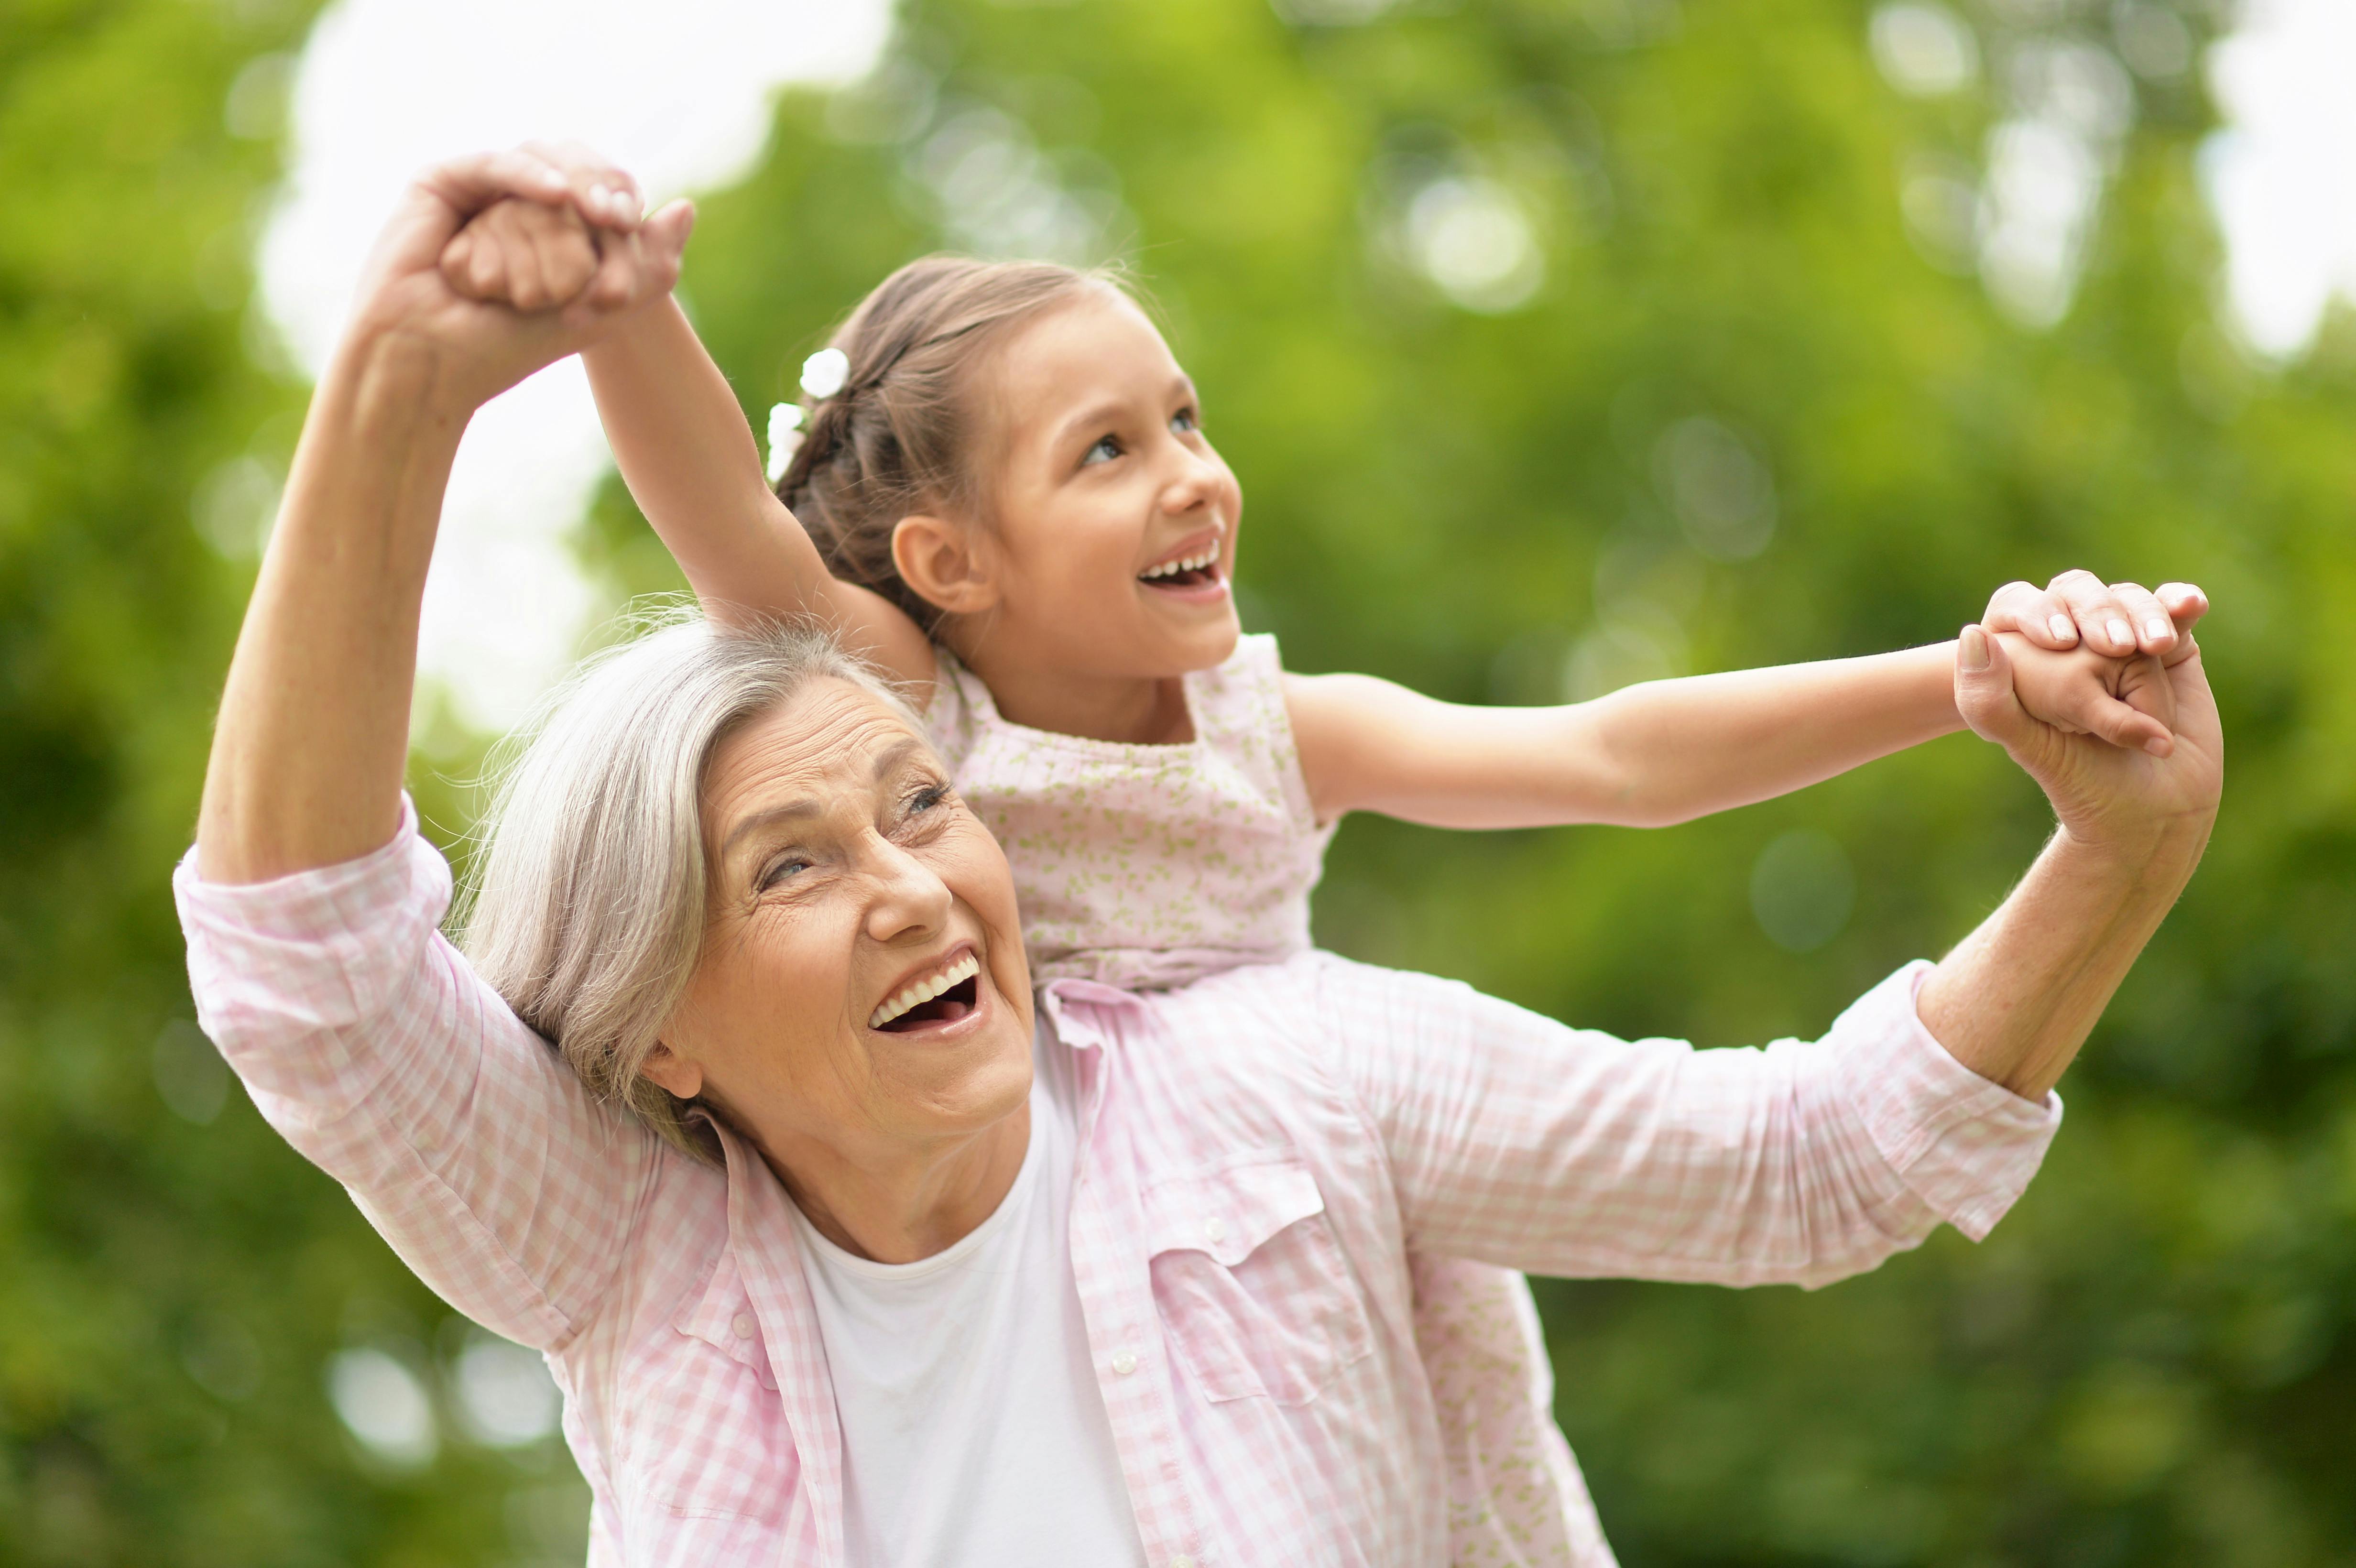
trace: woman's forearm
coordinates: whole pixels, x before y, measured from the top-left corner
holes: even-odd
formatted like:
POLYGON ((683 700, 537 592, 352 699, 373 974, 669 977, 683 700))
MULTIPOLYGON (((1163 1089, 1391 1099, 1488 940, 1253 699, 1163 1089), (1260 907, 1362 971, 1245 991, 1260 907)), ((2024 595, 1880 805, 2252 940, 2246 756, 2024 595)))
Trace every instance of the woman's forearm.
POLYGON ((208 880, 250 883, 355 859, 380 846, 397 827, 423 590, 451 464, 473 405, 449 387, 441 348, 404 333, 359 334, 346 340, 317 389, 228 677, 205 785, 198 831, 199 869, 208 880))
POLYGON ((583 356, 610 443, 633 497, 681 568, 704 606, 716 619, 826 612, 830 574, 806 534, 764 483, 760 454, 727 380, 707 354, 675 300, 658 301, 583 356))
POLYGON ((2181 893, 2205 848, 2212 818, 2202 815, 2157 824, 2143 842, 2089 844, 2061 828, 1999 909, 1953 950, 1925 979, 1916 998, 1924 1027, 1963 1066, 2028 1098, 2040 1098, 2059 1081, 2146 944, 2181 893))
POLYGON ((1596 819, 1633 826, 1663 826, 1764 800, 1823 781, 1868 762, 1963 728, 1952 692, 1953 643, 1875 656, 1665 680, 1630 687, 1567 713, 1604 761, 1604 775, 1618 782, 1614 799, 1596 819))

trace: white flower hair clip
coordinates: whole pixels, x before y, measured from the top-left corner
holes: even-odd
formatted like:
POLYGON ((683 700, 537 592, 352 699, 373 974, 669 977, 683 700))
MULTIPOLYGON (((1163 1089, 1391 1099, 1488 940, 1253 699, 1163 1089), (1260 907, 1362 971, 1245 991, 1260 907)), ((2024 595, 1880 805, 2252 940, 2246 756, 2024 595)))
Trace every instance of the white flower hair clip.
MULTIPOLYGON (((779 483, 804 440, 805 409, 794 403, 778 403, 770 411, 767 434, 770 452, 766 473, 771 485, 779 483)), ((838 394, 848 381, 849 358, 842 350, 830 347, 816 352, 805 359, 799 379, 800 390, 814 403, 838 394)))
POLYGON ((804 439, 802 409, 794 403, 778 403, 770 410, 767 431, 769 453, 766 476, 773 486, 780 482, 804 439))
POLYGON ((850 366, 848 356, 841 349, 830 347, 815 352, 804 361, 799 379, 800 389, 812 400, 822 400, 837 394, 847 382, 850 366))

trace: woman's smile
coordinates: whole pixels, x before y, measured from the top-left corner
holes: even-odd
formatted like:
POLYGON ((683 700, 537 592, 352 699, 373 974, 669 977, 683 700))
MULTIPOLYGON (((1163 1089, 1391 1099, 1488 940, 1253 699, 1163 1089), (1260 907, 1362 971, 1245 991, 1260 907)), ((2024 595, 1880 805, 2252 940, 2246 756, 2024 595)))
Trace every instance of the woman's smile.
POLYGON ((928 961, 899 982, 870 1015, 869 1028, 902 1037, 921 1036, 937 1040, 960 1039, 982 1027, 989 989, 982 983, 982 962, 971 943, 960 943, 939 959, 928 961))

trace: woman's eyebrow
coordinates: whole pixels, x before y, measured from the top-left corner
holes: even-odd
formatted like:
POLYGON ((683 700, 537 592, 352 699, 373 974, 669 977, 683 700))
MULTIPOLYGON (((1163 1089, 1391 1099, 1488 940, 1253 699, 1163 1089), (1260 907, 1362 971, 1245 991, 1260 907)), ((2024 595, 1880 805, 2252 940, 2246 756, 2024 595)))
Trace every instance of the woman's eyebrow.
POLYGON ((723 859, 734 849, 738 842, 752 833, 785 821, 807 819, 822 814, 822 806, 817 800, 807 797, 759 811, 739 822, 730 832, 722 848, 723 859))
MULTIPOLYGON (((760 810, 738 822, 730 831, 720 850, 723 859, 746 836, 783 822, 804 820, 823 814, 824 805, 814 797, 807 796, 760 810)), ((879 783, 895 771, 911 753, 923 749, 924 741, 912 734, 878 752, 872 769, 873 777, 879 783)))
POLYGON ((924 742, 917 737, 910 735, 890 746, 877 755, 872 775, 880 782, 895 770, 911 753, 922 749, 924 742))

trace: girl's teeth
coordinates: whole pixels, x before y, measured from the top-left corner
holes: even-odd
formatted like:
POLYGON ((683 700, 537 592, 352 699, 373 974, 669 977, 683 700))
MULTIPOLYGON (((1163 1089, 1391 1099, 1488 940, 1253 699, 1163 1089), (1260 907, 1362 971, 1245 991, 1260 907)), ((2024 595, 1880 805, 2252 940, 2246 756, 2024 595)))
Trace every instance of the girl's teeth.
POLYGON ((1205 569, 1218 558, 1215 547, 1195 556, 1167 563, 1149 570, 1143 576, 1151 579, 1173 575, 1183 571, 1205 569))

